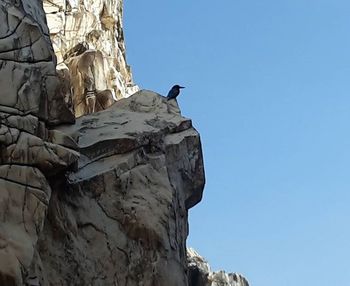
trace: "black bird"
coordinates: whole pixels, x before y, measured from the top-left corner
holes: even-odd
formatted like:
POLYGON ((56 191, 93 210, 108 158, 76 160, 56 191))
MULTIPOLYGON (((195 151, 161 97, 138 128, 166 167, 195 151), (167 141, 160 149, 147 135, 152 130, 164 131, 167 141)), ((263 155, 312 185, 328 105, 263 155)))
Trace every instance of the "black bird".
POLYGON ((179 95, 180 91, 180 89, 186 88, 178 85, 174 85, 170 90, 168 93, 167 98, 167 100, 174 99, 179 95))

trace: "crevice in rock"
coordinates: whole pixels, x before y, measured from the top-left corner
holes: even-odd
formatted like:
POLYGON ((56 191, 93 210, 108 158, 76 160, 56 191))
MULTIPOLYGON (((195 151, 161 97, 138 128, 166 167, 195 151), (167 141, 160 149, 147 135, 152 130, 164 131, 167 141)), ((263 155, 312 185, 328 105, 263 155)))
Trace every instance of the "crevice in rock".
POLYGON ((19 21, 12 31, 8 34, 4 36, 0 37, 0 40, 5 39, 15 34, 17 30, 22 23, 26 16, 25 16, 22 18, 18 19, 19 21))
POLYGON ((0 57, 0 60, 8 62, 10 62, 24 64, 32 65, 42 63, 52 63, 52 57, 50 56, 49 58, 41 60, 32 60, 34 59, 19 60, 3 58, 0 57))
MULTIPOLYGON (((0 54, 12 52, 19 51, 26 48, 30 47, 34 44, 41 40, 43 38, 39 36, 38 38, 34 39, 34 41, 32 41, 28 44, 27 45, 15 47, 11 49, 5 50, 0 50, 0 54)), ((26 59, 26 63, 28 60, 29 59, 26 59)))

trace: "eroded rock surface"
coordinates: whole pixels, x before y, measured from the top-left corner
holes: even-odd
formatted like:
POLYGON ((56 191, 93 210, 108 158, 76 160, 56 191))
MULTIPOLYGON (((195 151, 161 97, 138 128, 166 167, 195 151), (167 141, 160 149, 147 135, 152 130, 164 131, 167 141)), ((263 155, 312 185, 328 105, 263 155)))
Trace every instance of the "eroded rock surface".
POLYGON ((123 9, 121 0, 87 0, 83 1, 69 0, 44 0, 44 8, 46 12, 49 30, 55 52, 58 59, 58 64, 57 68, 60 72, 63 92, 67 102, 71 101, 76 117, 105 109, 118 99, 126 97, 137 91, 138 87, 133 84, 131 71, 126 62, 122 18, 123 9), (67 82, 71 88, 67 90, 67 82))
POLYGON ((24 285, 32 274, 30 268, 35 256, 35 250, 38 238, 42 230, 51 194, 51 189, 48 178, 63 172, 76 162, 79 154, 72 146, 65 146, 50 138, 60 138, 61 142, 72 141, 67 135, 62 134, 52 137, 47 126, 67 122, 74 122, 74 117, 65 104, 62 98, 56 94, 58 80, 55 72, 55 57, 49 37, 41 1, 0 1, 0 8, 0 157, 0 285, 24 285))
POLYGON ((130 97, 117 102, 107 110, 79 118, 74 126, 67 126, 59 129, 78 140, 81 153, 77 171, 69 173, 67 181, 53 186, 48 216, 40 241, 38 251, 41 257, 42 271, 40 275, 43 285, 147 285, 172 286, 187 285, 186 266, 186 240, 188 233, 188 209, 201 200, 204 183, 203 162, 199 135, 189 119, 182 117, 175 101, 168 101, 156 93, 145 91, 141 91, 130 97))
POLYGON ((208 263, 208 262, 193 249, 189 248, 187 252, 188 262, 188 276, 189 286, 249 286, 248 282, 242 275, 235 273, 227 273, 224 271, 212 272, 208 263))
POLYGON ((122 12, 121 0, 98 1, 52 0, 43 2, 51 31, 47 27, 42 1, 36 0, 0 1, 0 144, 0 285, 13 286, 83 285, 154 286, 178 286, 225 285, 248 286, 246 280, 238 274, 213 273, 202 258, 186 257, 186 240, 188 233, 188 210, 201 200, 204 184, 204 173, 200 139, 190 120, 182 116, 175 100, 168 101, 156 93, 143 91, 114 103, 117 98, 127 97, 138 89, 132 83, 131 74, 126 62, 121 20, 122 12), (61 125, 75 123, 75 116, 81 116, 74 125, 61 125), (50 42, 50 35, 54 42, 55 53, 50 42), (57 67, 55 52, 59 60, 57 67))

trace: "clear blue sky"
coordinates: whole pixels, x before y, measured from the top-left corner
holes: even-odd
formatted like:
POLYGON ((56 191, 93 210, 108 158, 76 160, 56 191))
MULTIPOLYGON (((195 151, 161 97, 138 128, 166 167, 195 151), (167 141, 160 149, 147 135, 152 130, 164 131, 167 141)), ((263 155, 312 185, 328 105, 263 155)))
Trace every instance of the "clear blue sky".
POLYGON ((339 0, 269 0, 175 1, 153 0, 147 1, 125 1, 125 32, 128 62, 132 67, 135 81, 143 88, 165 94, 175 82, 186 86, 178 101, 185 116, 190 117, 201 135, 204 152, 207 183, 203 201, 190 211, 190 234, 187 245, 198 250, 210 263, 215 270, 221 269, 245 274, 252 286, 337 285, 350 285, 350 61, 350 2, 339 0))

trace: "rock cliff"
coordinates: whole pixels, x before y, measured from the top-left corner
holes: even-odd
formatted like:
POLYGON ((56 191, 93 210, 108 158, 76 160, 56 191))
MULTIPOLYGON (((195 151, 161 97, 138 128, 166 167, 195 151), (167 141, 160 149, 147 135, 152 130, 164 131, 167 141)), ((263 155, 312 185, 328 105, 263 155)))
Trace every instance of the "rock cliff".
POLYGON ((187 253, 188 259, 188 281, 190 286, 249 286, 248 282, 242 275, 235 273, 226 273, 223 271, 216 272, 212 272, 209 265, 205 259, 201 256, 193 249, 188 249, 187 253))
POLYGON ((0 198, 2 223, 0 229, 0 285, 187 285, 186 258, 187 217, 189 209, 201 199, 204 183, 203 162, 199 137, 190 120, 182 117, 175 101, 168 101, 156 93, 143 91, 117 102, 106 110, 81 117, 72 125, 61 126, 65 123, 74 123, 74 118, 60 91, 59 78, 55 71, 56 63, 43 10, 40 1, 23 1, 18 2, 4 1, 0 3, 1 19, 7 25, 1 26, 0 51, 1 55, 0 140, 1 155, 0 178, 0 198))
POLYGON ((71 107, 77 117, 107 108, 117 99, 129 96, 139 89, 133 84, 131 71, 126 62, 125 49, 122 20, 123 9, 121 0, 86 0, 82 1, 72 0, 43 0, 51 38, 58 63, 57 68, 61 83, 61 91, 64 95, 66 101, 71 107))
POLYGON ((0 3, 0 84, 0 285, 9 286, 85 285, 204 286, 224 285, 249 286, 242 277, 235 274, 211 273, 208 266, 200 256, 190 251, 187 258, 186 241, 188 233, 188 210, 201 200, 205 180, 200 138, 190 119, 183 117, 175 100, 168 101, 154 92, 142 90, 130 96, 138 88, 133 85, 130 70, 126 63, 121 20, 122 14, 121 0, 97 1, 54 0, 46 1, 34 0, 5 0, 0 3))
POLYGON ((188 209, 200 201, 204 183, 203 161, 198 133, 193 128, 190 120, 182 117, 175 101, 169 102, 157 93, 141 91, 126 99, 118 101, 107 110, 79 118, 75 125, 60 127, 60 131, 77 139, 81 153, 76 170, 67 174, 67 180, 54 180, 48 215, 38 247, 42 266, 43 285, 96 285, 186 285, 186 238, 188 234, 188 209))
POLYGON ((51 195, 52 189, 49 182, 52 178, 69 169, 77 160, 79 156, 76 143, 63 133, 48 129, 49 126, 65 122, 74 122, 74 117, 64 103, 58 92, 58 80, 55 70, 55 56, 53 52, 46 23, 46 18, 40 1, 12 1, 8 0, 0 2, 0 85, 0 212, 1 221, 0 230, 0 285, 23 285, 30 276, 30 267, 34 258, 38 239, 42 232, 51 195))

